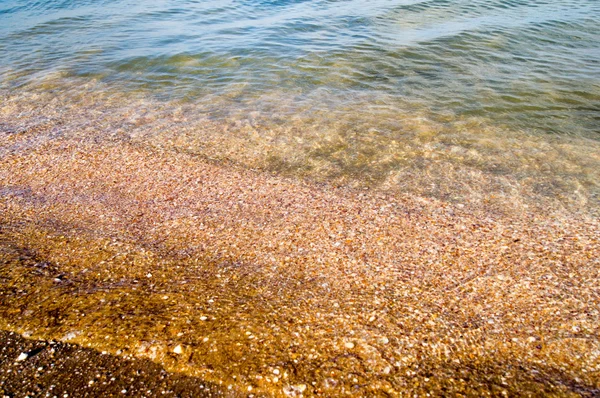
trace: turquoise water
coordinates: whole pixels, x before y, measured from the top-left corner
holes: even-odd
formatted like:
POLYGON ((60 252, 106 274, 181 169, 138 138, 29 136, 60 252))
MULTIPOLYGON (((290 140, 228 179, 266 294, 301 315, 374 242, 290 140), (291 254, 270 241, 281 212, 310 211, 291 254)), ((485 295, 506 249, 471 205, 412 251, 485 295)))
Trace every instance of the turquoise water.
POLYGON ((85 1, 1 1, 0 5, 0 80, 11 89, 37 80, 49 73, 96 79, 114 88, 147 92, 161 100, 212 101, 217 94, 231 99, 227 108, 222 103, 211 112, 225 112, 229 106, 244 110, 262 108, 275 112, 295 113, 300 109, 340 111, 375 103, 392 115, 396 110, 426 112, 428 117, 481 117, 493 123, 518 130, 529 129, 543 132, 598 137, 600 130, 600 2, 593 0, 489 0, 425 1, 405 0, 209 1, 169 0, 146 2, 121 0, 85 1), (299 105, 276 109, 282 95, 299 105))

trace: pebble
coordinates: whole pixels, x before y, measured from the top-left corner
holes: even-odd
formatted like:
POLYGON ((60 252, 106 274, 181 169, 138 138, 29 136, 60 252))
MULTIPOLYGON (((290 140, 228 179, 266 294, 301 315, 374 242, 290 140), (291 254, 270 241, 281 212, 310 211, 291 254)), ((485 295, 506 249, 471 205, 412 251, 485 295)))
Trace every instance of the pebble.
POLYGON ((80 332, 75 332, 74 331, 67 333, 63 338, 63 340, 71 340, 77 337, 79 333, 80 332))
POLYGON ((283 389, 284 394, 288 396, 297 396, 303 394, 305 390, 306 392, 307 386, 304 384, 300 384, 296 385, 286 386, 283 389))
POLYGON ((17 361, 23 361, 27 359, 28 358, 28 354, 26 353, 22 353, 18 356, 17 361))
MULTIPOLYGON (((368 332, 362 335, 360 329, 357 328, 358 335, 353 337, 355 339, 355 342, 345 341, 344 337, 336 342, 331 341, 336 339, 336 334, 343 330, 343 326, 354 327, 355 325, 354 319, 368 319, 370 323, 377 321, 378 316, 381 318, 381 323, 386 323, 386 326, 378 327, 381 331, 379 333, 393 336, 394 346, 402 347, 403 352, 404 350, 407 351, 407 356, 411 353, 417 355, 418 352, 434 352, 429 348, 421 348, 421 346, 411 349, 412 344, 409 346, 403 340, 402 336, 396 334, 397 328, 394 322, 390 323, 390 326, 387 326, 386 320, 390 319, 396 321, 394 314, 397 309, 399 316, 411 325, 420 325, 429 314, 427 308, 429 308, 424 304, 423 309, 420 304, 415 304, 415 306, 422 309, 423 312, 419 314, 416 310, 410 312, 415 316, 409 314, 408 309, 410 309, 411 300, 407 300, 406 307, 400 306, 387 300, 387 296, 382 302, 378 300, 374 302, 375 305, 385 304, 386 305, 391 304, 395 306, 393 308, 390 307, 390 312, 384 313, 383 311, 380 316, 378 311, 378 315, 376 316, 370 311, 376 311, 371 304, 372 298, 370 294, 364 293, 359 289, 348 288, 344 290, 340 289, 338 293, 338 289, 330 293, 332 295, 327 297, 315 298, 314 307, 311 308, 319 308, 324 314, 324 319, 316 323, 316 327, 311 324, 311 330, 315 329, 317 331, 305 332, 307 334, 319 335, 321 331, 325 331, 322 325, 325 325, 332 328, 334 330, 331 332, 328 329, 320 341, 313 343, 317 350, 316 354, 322 354, 324 352, 326 355, 330 349, 342 350, 351 350, 355 348, 355 344, 357 344, 361 352, 363 348, 366 350, 369 348, 364 342, 366 340, 359 340, 367 334, 368 332), (331 303, 330 299, 339 300, 339 303, 343 303, 344 307, 349 308, 344 311, 339 310, 334 311, 333 308, 339 308, 340 306, 337 302, 331 303), (346 318, 341 318, 351 311, 353 311, 352 316, 356 318, 352 318, 352 321, 346 321, 346 318), (338 328, 338 323, 332 324, 329 321, 329 319, 339 322, 339 328, 338 328), (350 304, 350 299, 355 300, 350 304), (340 342, 344 345, 340 346, 340 342), (368 306, 366 300, 368 300, 368 306)), ((314 250, 314 254, 313 251, 308 251, 306 255, 306 263, 311 264, 312 267, 314 263, 315 272, 320 272, 323 278, 322 281, 331 281, 331 285, 337 287, 335 284, 338 281, 338 278, 342 275, 337 271, 337 268, 328 266, 330 262, 332 263, 339 260, 343 264, 342 269, 345 272, 348 270, 352 272, 357 272, 356 276, 347 277, 348 282, 370 283, 375 280, 380 280, 384 282, 389 282, 391 277, 386 274, 387 268, 384 266, 389 259, 391 264, 389 269, 392 269, 396 258, 399 264, 401 261, 409 261, 409 260, 401 260, 396 254, 395 251, 388 256, 386 252, 376 249, 373 255, 369 250, 369 248, 375 242, 376 236, 387 234, 390 237, 390 247, 398 248, 400 251, 404 251, 405 246, 406 246, 406 253, 401 254, 408 254, 409 255, 414 252, 416 254, 419 253, 417 250, 421 250, 417 247, 417 243, 424 242, 431 246, 431 249, 435 251, 441 247, 434 241, 434 238, 437 239, 437 234, 432 234, 431 239, 426 235, 421 239, 421 237, 425 232, 422 231, 430 231, 429 227, 422 229, 419 223, 423 222, 424 216, 419 215, 411 216, 412 219, 415 219, 416 221, 405 221, 409 232, 415 234, 418 239, 415 241, 415 247, 410 246, 412 239, 403 238, 399 240, 395 238, 397 229, 393 228, 394 224, 392 223, 388 228, 387 224, 381 224, 388 221, 375 219, 374 221, 369 221, 369 219, 362 224, 363 216, 353 215, 352 211, 350 212, 351 216, 347 218, 350 220, 356 219, 357 228, 364 230, 364 234, 354 239, 356 240, 357 243, 363 244, 364 241, 364 249, 360 249, 361 253, 365 251, 367 258, 371 258, 375 265, 383 263, 381 271, 378 271, 369 264, 362 265, 362 264, 358 256, 355 256, 360 264, 351 266, 350 263, 346 263, 344 258, 333 257, 333 255, 328 257, 327 250, 328 249, 328 244, 322 244, 320 242, 331 242, 327 238, 320 240, 320 234, 307 229, 306 233, 308 237, 304 243, 304 238, 299 238, 304 235, 299 235, 295 237, 302 240, 303 244, 308 250, 314 250), (317 267, 317 261, 312 259, 320 258, 323 257, 323 264, 321 268, 317 267), (379 225, 384 229, 382 231, 370 229, 370 225, 372 224, 375 226, 379 225), (309 246, 308 243, 312 244, 314 239, 315 247, 309 246), (394 246, 392 243, 396 242, 398 246, 394 246), (414 223, 414 232, 411 228, 414 223), (364 279, 359 279, 362 278, 363 272, 365 277, 364 279), (431 240, 431 245, 428 242, 431 240), (403 243, 406 242, 406 245, 403 243)), ((252 223, 253 218, 242 218, 242 221, 246 222, 248 219, 251 226, 242 228, 241 225, 245 225, 245 224, 239 224, 241 232, 239 232, 240 235, 235 235, 237 232, 232 232, 231 235, 237 237, 236 243, 248 250, 252 250, 252 256, 249 257, 248 264, 251 265, 255 261, 262 264, 261 262, 263 260, 261 256, 262 251, 265 251, 265 255, 273 253, 275 257, 273 257, 276 260, 275 257, 280 257, 279 252, 271 251, 265 245, 262 245, 264 239, 263 235, 254 233, 253 231, 262 231, 263 225, 255 226, 252 223), (245 242, 244 240, 247 235, 249 240, 253 242, 256 240, 256 244, 245 242), (254 251, 256 251, 256 260, 254 256, 254 251), (253 229, 253 228, 260 228, 260 229, 253 229), (241 244, 238 241, 241 241, 241 244)), ((464 240, 465 243, 484 243, 479 249, 478 246, 470 245, 468 247, 478 253, 471 255, 469 251, 459 251, 457 253, 460 254, 462 262, 462 255, 466 260, 473 258, 476 261, 479 255, 485 254, 488 245, 493 255, 496 255, 494 249, 496 243, 483 240, 485 238, 486 239, 490 236, 486 235, 482 231, 481 236, 477 235, 479 232, 474 232, 474 238, 469 237, 471 229, 467 229, 462 233, 461 242, 464 240)), ((465 297, 477 297, 477 292, 482 290, 477 290, 477 289, 489 288, 493 291, 503 292, 501 290, 498 290, 501 284, 494 283, 494 281, 491 278, 478 278, 473 280, 470 280, 468 285, 459 286, 459 290, 456 290, 458 296, 460 296, 460 290, 466 287, 476 289, 472 291, 475 293, 467 293, 465 297)), ((406 283, 398 283, 398 292, 399 296, 389 296, 392 301, 391 297, 402 297, 402 293, 404 297, 411 297, 416 295, 418 297, 426 293, 414 290, 412 294, 410 289, 412 283, 412 279, 406 283)), ((181 247, 191 246, 192 242, 201 242, 204 236, 201 234, 195 235, 192 233, 194 231, 192 228, 185 227, 185 233, 191 233, 188 238, 187 235, 183 235, 181 247)), ((289 332, 291 337, 293 329, 286 324, 283 326, 280 324, 275 325, 282 328, 273 332, 273 334, 263 333, 262 329, 257 329, 256 332, 262 336, 266 336, 265 352, 267 352, 268 337, 280 334, 282 335, 289 332), (281 329, 285 329, 282 332, 281 329)), ((437 323, 432 320, 427 323, 432 327, 432 331, 434 333, 436 332, 443 336, 445 332, 444 317, 437 319, 437 323)), ((268 216, 260 214, 260 222, 266 221, 264 224, 265 230, 266 228, 272 226, 274 229, 280 226, 279 220, 272 221, 272 225, 269 217, 273 217, 281 213, 268 213, 268 216), (274 216, 269 215, 273 214, 274 216)), ((504 310, 504 303, 497 303, 497 305, 494 302, 492 306, 489 310, 483 310, 483 316, 496 316, 494 312, 503 313, 504 310)), ((275 275, 265 274, 266 278, 261 281, 273 282, 273 286, 281 287, 275 284, 281 282, 282 283, 292 279, 288 275, 281 276, 281 279, 276 278, 275 275)), ((208 241, 207 245, 211 250, 216 250, 222 247, 229 247, 229 242, 226 240, 223 243, 220 240, 217 242, 217 238, 214 238, 215 242, 208 241)), ((282 284, 281 302, 284 305, 290 304, 283 297, 289 293, 293 298, 295 293, 292 290, 291 293, 287 291, 287 284, 282 284)), ((343 219, 331 228, 326 228, 327 232, 326 233, 334 233, 336 229, 345 232, 347 231, 341 227, 345 226, 343 219)), ((302 358, 304 354, 314 345, 311 343, 305 345, 305 346, 299 345, 299 349, 298 358, 302 358)), ((286 307, 281 306, 278 308, 278 312, 281 309, 281 315, 293 317, 295 315, 293 311, 286 307)), ((177 347, 172 348, 177 355, 189 350, 192 350, 192 346, 186 345, 184 350, 184 347, 178 345, 177 347)), ((241 257, 244 253, 242 249, 231 249, 234 252, 231 254, 232 261, 241 257), (238 251, 243 254, 239 254, 238 251)), ((383 336, 376 336, 374 339, 378 344, 390 344, 390 339, 383 336)), ((298 220, 304 219, 302 217, 307 217, 308 220, 313 220, 311 210, 309 206, 308 216, 304 216, 304 210, 298 210, 298 220)), ((306 389, 305 384, 301 390, 299 386, 303 385, 288 385, 289 388, 286 390, 298 393, 306 389)), ((417 286, 424 286, 424 284, 433 281, 434 283, 436 279, 432 279, 428 276, 427 279, 422 282, 415 279, 417 274, 415 274, 415 279, 415 281, 417 286)), ((321 212, 315 213, 318 219, 327 217, 335 219, 336 215, 327 216, 328 213, 326 212, 323 214, 321 212)), ((217 343, 221 342, 221 335, 216 333, 211 338, 217 347, 217 343)), ((425 264, 416 263, 414 268, 416 273, 423 269, 429 269, 429 268, 418 268, 422 266, 429 267, 429 265, 425 264)), ((422 252, 424 256, 423 262, 428 258, 436 259, 438 256, 437 254, 427 254, 426 252, 422 252)), ((234 319, 231 323, 224 326, 237 327, 243 320, 234 319)), ((440 237, 442 243, 447 241, 445 236, 446 227, 444 227, 440 231, 440 237)), ((433 272, 430 275, 443 275, 443 268, 434 268, 433 272)), ((364 207, 362 202, 356 202, 356 205, 353 204, 355 202, 350 202, 352 206, 348 207, 348 209, 364 207)), ((394 369, 389 367, 380 367, 379 363, 377 364, 377 368, 382 369, 384 373, 392 372, 394 369)), ((290 223, 290 218, 282 217, 281 223, 287 227, 290 223)), ((520 303, 518 296, 509 300, 509 304, 515 303, 515 305, 520 303)), ((247 344, 250 347, 256 347, 257 350, 260 350, 263 343, 261 339, 261 344, 247 344)), ((272 203, 267 201, 266 204, 269 211, 276 210, 275 205, 270 206, 272 203)), ((176 300, 185 300, 180 297, 186 297, 178 292, 173 296, 176 300)), ((189 332, 193 339, 202 339, 201 333, 199 337, 196 333, 189 332)), ((464 276, 459 273, 461 272, 468 276, 467 272, 471 272, 471 270, 464 271, 456 270, 457 273, 457 277, 464 276)), ((478 343, 472 344, 466 344, 467 350, 471 348, 478 348, 478 343)), ((509 330, 512 321, 511 318, 506 320, 506 330, 509 330)), ((491 340, 503 342, 505 340, 505 335, 499 335, 496 340, 491 340)), ((219 371, 226 371, 230 369, 228 364, 224 364, 219 371)), ((502 323, 496 327, 502 332, 505 332, 504 323, 502 323)), ((217 312, 219 314, 218 317, 226 320, 230 318, 220 312, 217 312)), ((313 293, 309 290, 312 289, 312 284, 305 285, 308 293, 313 293)), ((372 382, 370 375, 366 376, 365 384, 372 382)), ((509 275, 513 275, 510 273, 510 266, 506 272, 506 278, 510 280, 509 275)), ((228 290, 221 291, 218 292, 224 296, 227 297, 228 290)), ((222 237, 228 237, 230 234, 219 235, 218 239, 227 239, 222 237)), ((238 224, 235 223, 238 221, 234 219, 231 224, 235 229, 238 224)), ((226 307, 226 305, 229 305, 227 299, 224 305, 224 310, 229 311, 229 307, 226 307)), ((319 195, 315 200, 315 203, 319 204, 321 200, 319 195)), ((322 208, 333 209, 335 206, 326 205, 322 208)), ((292 250, 292 246, 285 249, 285 254, 292 250)), ((465 299, 466 305, 472 304, 470 299, 465 299)), ((589 248, 587 250, 587 253, 594 253, 596 251, 589 248)), ((271 319, 280 319, 278 314, 274 315, 271 319)), ((207 315, 199 318, 203 321, 208 319, 207 315)), ((208 298, 200 297, 196 301, 203 301, 208 298)), ((503 280, 504 275, 499 275, 497 280, 503 280)), ((281 374, 272 370, 272 374, 279 376, 281 374)), ((433 224, 430 224, 430 227, 435 228, 434 231, 439 231, 433 224)), ((270 235, 267 233, 265 234, 266 237, 279 236, 279 235, 270 235)), ((225 346, 223 352, 227 353, 229 347, 225 346)), ((423 210, 423 213, 425 215, 429 214, 427 209, 423 210)), ((153 275, 148 273, 148 269, 146 269, 148 279, 153 275)), ((178 318, 173 324, 177 325, 177 321, 183 319, 182 317, 178 318)), ((256 300, 262 299, 262 295, 256 296, 256 300)), ((471 218, 465 215, 465 219, 470 222, 471 218)), ((433 288, 432 294, 440 293, 433 288)), ((444 287, 445 280, 441 279, 442 287, 444 287)), ((532 342, 536 340, 529 336, 529 341, 532 342)), ((248 327, 256 325, 256 323, 252 323, 251 321, 248 327)), ((268 190, 264 197, 270 197, 268 190)), ((498 236, 498 240, 501 241, 505 238, 498 236)), ((235 211, 231 213, 234 216, 239 213, 235 211)), ((325 282, 321 286, 325 287, 329 285, 325 282)), ((215 301, 212 299, 209 299, 208 302, 213 303, 215 301)), ((295 322, 295 328, 298 324, 302 324, 301 322, 295 322)), ((303 376, 302 375, 293 375, 294 378, 303 376)), ((404 224, 399 224, 399 228, 401 227, 404 228, 404 224)), ((253 301, 250 301, 250 308, 252 308, 253 301)), ((315 279, 315 283, 322 280, 321 279, 315 279)), ((449 227, 449 233, 452 232, 452 227, 449 227)), ((202 341, 207 342, 208 338, 206 337, 202 341)), ((403 365, 397 368, 400 370, 403 369, 403 365)), ((437 267, 438 265, 432 264, 431 267, 437 267)), ((252 290, 255 284, 250 284, 252 290)), ((239 341, 239 339, 232 339, 232 341, 239 341)), ((285 381, 285 374, 281 377, 285 381)), ((297 203, 307 202, 302 200, 297 203)), ((224 342, 230 341, 223 338, 224 342)), ((482 258, 482 261, 487 261, 485 258, 482 258)), ((349 283, 348 286, 352 287, 353 285, 349 283)), ((473 305, 478 304, 475 300, 473 305)), ((220 212, 215 212, 215 214, 221 214, 220 212)), ((195 302, 191 302, 190 305, 195 304, 195 302)), ((370 374, 376 374, 376 372, 371 372, 370 374)), ((387 310, 388 308, 384 307, 381 308, 387 310)), ((185 312, 182 315, 190 314, 185 312)), ((574 331, 578 331, 579 329, 575 328, 574 331)), ((186 344, 193 344, 186 341, 186 344)), ((249 363, 252 360, 246 359, 249 363)), ((341 369, 346 372, 348 369, 341 369)), ((195 196, 190 196, 190 198, 195 198, 195 196)), ((403 214, 401 211, 398 214, 400 215, 403 214)), ((527 260, 523 260, 528 265, 527 260)), ((234 194, 237 190, 233 189, 234 194)), ((306 224, 299 223, 301 226, 306 224)), ((391 348, 388 346, 385 347, 387 349, 391 348)), ((291 227, 295 227, 296 225, 291 225, 291 227)), ((535 266, 536 264, 532 263, 532 266, 535 266)), ((233 309, 230 312, 233 315, 233 309)), ((219 344, 219 350, 222 350, 219 344)), ((292 360, 297 361, 295 357, 292 360)), ((526 289, 522 290, 527 293, 526 289)), ((237 293, 237 291, 233 290, 234 293, 237 293)), ((569 307, 565 306, 566 309, 569 309, 569 307)), ((160 184, 156 184, 156 186, 160 186, 160 184)), ((230 213, 222 213, 226 215, 230 213)), ((470 224, 466 224, 470 228, 470 224)), ((409 259, 413 257, 405 257, 409 259)), ((269 262, 265 260, 265 264, 269 262)), ((291 271, 295 271, 295 269, 291 269, 291 271)), ((215 312, 211 312, 211 314, 215 314, 215 312)), ((510 348, 516 350, 518 348, 510 348)), ((460 208, 462 205, 457 205, 460 208)), ((140 275, 145 275, 140 272, 140 275)), ((393 278, 396 278, 395 273, 393 278)), ((515 286, 516 291, 518 286, 515 286)), ((311 307, 314 304, 311 302, 311 307)), ((241 284, 242 287, 246 285, 241 284)), ((197 307, 190 307, 190 308, 197 308, 197 307)), ((114 335, 117 336, 116 331, 114 335)), ((154 220, 150 219, 149 222, 154 220)), ((175 229, 174 234, 177 232, 175 229)), ((275 197, 278 194, 274 194, 275 197)), ((329 203, 329 202, 323 202, 323 203, 329 203)), ((355 227, 351 226, 351 229, 355 227)), ((161 233, 157 231, 157 234, 161 233)), ((294 274, 290 273, 290 276, 294 274)), ((169 298, 165 296, 165 299, 169 298)), ((207 343, 206 346, 210 346, 207 343)), ((24 359, 28 357, 26 355, 24 359)), ((357 395, 361 395, 358 392, 357 395)), ((174 315, 176 318, 177 314, 174 315)), ((307 204, 308 207, 310 203, 307 204)), ((519 353, 519 351, 514 351, 519 353)), ((475 230, 479 231, 480 229, 475 230)), ((493 339, 496 339, 494 336, 493 339)), ((359 353, 362 355, 362 352, 359 353)))

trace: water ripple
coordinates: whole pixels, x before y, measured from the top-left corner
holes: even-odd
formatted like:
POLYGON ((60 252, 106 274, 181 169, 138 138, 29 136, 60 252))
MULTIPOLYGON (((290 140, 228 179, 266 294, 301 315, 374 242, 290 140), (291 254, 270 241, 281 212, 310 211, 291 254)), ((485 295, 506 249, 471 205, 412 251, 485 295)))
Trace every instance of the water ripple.
POLYGON ((597 28, 600 5, 586 0, 541 1, 507 0, 482 1, 408 0, 356 0, 334 1, 320 0, 164 1, 145 3, 124 0, 20 2, 13 0, 0 4, 0 83, 13 87, 38 81, 45 73, 94 78, 123 90, 144 91, 159 98, 195 101, 213 100, 215 95, 237 92, 242 104, 286 90, 317 102, 313 106, 319 109, 319 92, 324 89, 339 101, 341 108, 349 109, 357 93, 396 98, 398 103, 419 103, 435 117, 449 113, 459 116, 475 116, 515 129, 597 137, 600 106, 600 35, 597 28))

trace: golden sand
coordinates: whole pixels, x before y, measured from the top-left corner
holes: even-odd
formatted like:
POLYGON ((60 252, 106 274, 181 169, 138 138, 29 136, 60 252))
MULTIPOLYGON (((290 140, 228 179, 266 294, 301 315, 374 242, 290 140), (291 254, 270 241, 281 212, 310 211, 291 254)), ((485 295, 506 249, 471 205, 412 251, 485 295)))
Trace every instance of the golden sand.
POLYGON ((212 162, 198 156, 115 139, 52 135, 54 125, 16 133, 5 131, 0 166, 0 328, 40 339, 59 339, 120 355, 150 358, 170 370, 200 377, 228 388, 232 396, 330 396, 495 395, 595 395, 600 391, 600 221, 582 213, 524 211, 499 214, 480 208, 410 195, 320 184, 212 162))

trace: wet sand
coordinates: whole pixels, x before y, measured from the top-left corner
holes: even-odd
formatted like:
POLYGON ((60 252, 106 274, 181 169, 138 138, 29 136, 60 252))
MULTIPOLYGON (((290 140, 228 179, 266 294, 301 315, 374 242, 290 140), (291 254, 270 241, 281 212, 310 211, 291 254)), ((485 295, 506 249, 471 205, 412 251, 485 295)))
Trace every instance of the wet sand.
POLYGON ((146 397, 156 396, 175 397, 198 397, 227 396, 221 389, 200 379, 167 372, 156 364, 144 359, 124 359, 73 344, 50 341, 28 340, 14 333, 0 331, 0 394, 5 397, 41 397, 45 396, 72 397, 125 397, 129 396, 146 397))
POLYGON ((327 185, 261 172, 176 151, 106 137, 53 135, 54 127, 40 125, 35 129, 3 132, 0 198, 0 329, 36 339, 53 339, 117 356, 149 359, 169 371, 208 381, 234 396, 323 396, 494 395, 595 396, 600 392, 600 221, 584 213, 538 209, 504 212, 405 194, 327 185))

